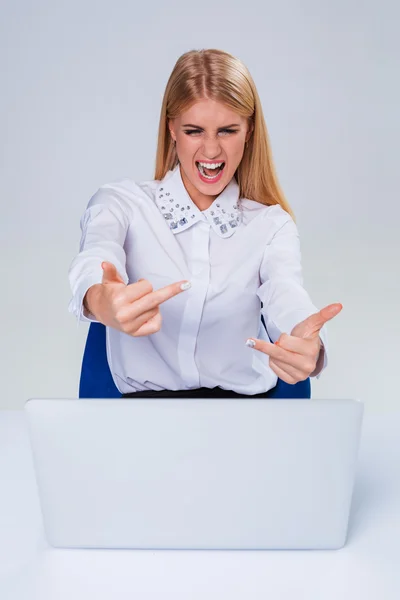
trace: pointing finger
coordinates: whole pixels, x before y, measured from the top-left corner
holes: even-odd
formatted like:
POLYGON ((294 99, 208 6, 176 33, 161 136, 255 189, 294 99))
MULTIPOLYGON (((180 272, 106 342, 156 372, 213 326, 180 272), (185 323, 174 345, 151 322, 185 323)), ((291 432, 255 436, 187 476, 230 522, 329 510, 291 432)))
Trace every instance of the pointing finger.
POLYGON ((304 358, 301 354, 287 350, 272 343, 266 342, 267 341, 251 338, 246 341, 246 345, 262 352, 266 354, 271 358, 282 362, 300 369, 304 366, 304 358))
POLYGON ((151 282, 145 279, 140 279, 139 281, 128 285, 125 290, 126 298, 131 302, 140 299, 146 299, 146 310, 156 307, 159 304, 172 297, 191 287, 190 282, 186 281, 171 284, 159 289, 159 290, 154 291, 151 282))

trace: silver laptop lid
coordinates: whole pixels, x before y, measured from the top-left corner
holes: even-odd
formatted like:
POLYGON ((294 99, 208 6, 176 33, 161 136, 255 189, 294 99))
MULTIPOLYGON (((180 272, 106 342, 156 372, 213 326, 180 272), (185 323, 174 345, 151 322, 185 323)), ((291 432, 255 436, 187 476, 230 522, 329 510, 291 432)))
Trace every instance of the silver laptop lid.
POLYGON ((132 399, 31 399, 25 403, 37 481, 48 542, 57 547, 116 548, 257 549, 336 549, 345 544, 364 404, 355 400, 249 399, 144 398, 132 399))

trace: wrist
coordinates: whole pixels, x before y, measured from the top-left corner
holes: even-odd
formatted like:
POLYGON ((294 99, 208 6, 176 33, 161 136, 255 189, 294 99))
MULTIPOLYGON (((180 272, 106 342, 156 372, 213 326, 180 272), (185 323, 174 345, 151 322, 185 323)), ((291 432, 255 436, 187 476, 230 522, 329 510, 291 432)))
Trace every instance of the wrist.
POLYGON ((101 289, 103 284, 93 284, 87 291, 83 299, 83 307, 86 312, 97 318, 97 313, 98 301, 100 294, 101 289))

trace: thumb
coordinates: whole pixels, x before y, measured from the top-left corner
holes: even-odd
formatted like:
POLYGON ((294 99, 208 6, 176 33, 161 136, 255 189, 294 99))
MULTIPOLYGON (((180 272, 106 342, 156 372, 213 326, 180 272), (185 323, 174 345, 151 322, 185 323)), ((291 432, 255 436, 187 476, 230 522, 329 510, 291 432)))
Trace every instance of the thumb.
POLYGON ((325 323, 335 317, 342 310, 343 306, 341 303, 333 303, 321 309, 321 310, 307 318, 303 321, 297 324, 292 331, 291 335, 303 338, 317 338, 320 330, 325 323))
POLYGON ((111 283, 125 283, 121 276, 119 274, 116 268, 111 262, 103 261, 101 265, 103 272, 102 284, 111 283))

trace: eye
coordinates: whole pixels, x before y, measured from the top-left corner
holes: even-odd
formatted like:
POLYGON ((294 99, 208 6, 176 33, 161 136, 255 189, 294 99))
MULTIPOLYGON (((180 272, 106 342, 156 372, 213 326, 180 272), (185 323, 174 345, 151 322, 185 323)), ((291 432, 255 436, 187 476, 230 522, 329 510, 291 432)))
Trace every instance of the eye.
POLYGON ((230 134, 237 133, 238 130, 230 129, 223 129, 225 130, 221 130, 220 133, 225 133, 230 134))
MULTIPOLYGON (((191 130, 185 130, 184 133, 188 135, 192 135, 194 134, 201 133, 201 130, 197 130, 193 129, 191 130)), ((238 130, 230 129, 224 129, 219 132, 220 133, 233 134, 238 132, 238 130)))

